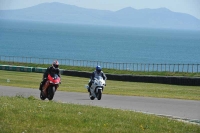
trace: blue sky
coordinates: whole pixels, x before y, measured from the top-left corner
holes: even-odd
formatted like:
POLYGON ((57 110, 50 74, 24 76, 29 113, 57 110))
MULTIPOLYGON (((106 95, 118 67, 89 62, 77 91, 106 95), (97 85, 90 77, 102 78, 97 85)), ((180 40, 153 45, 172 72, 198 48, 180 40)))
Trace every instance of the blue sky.
POLYGON ((137 9, 149 8, 152 9, 163 7, 167 8, 172 11, 177 12, 186 13, 194 16, 199 19, 200 19, 200 0, 0 0, 0 10, 19 9, 33 6, 39 4, 47 2, 58 2, 67 4, 74 5, 81 7, 95 9, 105 10, 116 11, 126 7, 131 7, 137 9))

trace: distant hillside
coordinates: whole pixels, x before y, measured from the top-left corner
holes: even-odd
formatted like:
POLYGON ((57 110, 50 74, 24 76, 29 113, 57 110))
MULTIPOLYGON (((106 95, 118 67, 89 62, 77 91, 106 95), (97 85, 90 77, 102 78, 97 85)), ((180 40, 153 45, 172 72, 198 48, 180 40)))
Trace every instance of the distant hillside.
POLYGON ((173 12, 165 8, 153 9, 143 9, 137 10, 133 8, 129 7, 113 12, 114 11, 103 10, 99 10, 82 8, 75 6, 59 3, 53 2, 55 3, 45 3, 41 4, 31 7, 22 9, 12 10, 0 10, 0 19, 6 19, 27 20, 42 21, 55 22, 70 23, 85 24, 104 25, 125 26, 138 27, 159 28, 163 28, 184 29, 193 29, 200 30, 200 20, 188 14, 173 12))

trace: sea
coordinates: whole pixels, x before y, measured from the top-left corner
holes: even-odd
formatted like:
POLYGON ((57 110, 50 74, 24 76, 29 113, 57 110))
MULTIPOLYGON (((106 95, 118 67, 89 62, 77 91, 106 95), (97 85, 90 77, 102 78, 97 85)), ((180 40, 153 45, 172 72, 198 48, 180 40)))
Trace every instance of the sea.
POLYGON ((190 30, 166 29, 135 28, 131 27, 118 27, 114 26, 92 25, 71 24, 29 21, 15 20, 0 20, 0 56, 12 56, 33 57, 44 58, 67 59, 80 60, 97 61, 119 63, 155 63, 196 64, 200 64, 200 31, 190 30))

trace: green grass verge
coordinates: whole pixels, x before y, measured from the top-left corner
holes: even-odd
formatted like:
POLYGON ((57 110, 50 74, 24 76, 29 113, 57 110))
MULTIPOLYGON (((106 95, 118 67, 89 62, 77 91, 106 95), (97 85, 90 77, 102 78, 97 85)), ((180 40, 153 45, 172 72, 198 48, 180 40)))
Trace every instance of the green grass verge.
POLYGON ((93 132, 100 133, 200 133, 200 127, 199 125, 182 122, 177 120, 173 120, 166 117, 162 117, 130 111, 126 111, 115 109, 102 108, 93 106, 88 106, 69 104, 58 103, 51 101, 43 101, 35 99, 33 96, 26 98, 22 96, 10 97, 2 96, 0 99, 1 103, 0 106, 0 132, 3 133, 95 133, 93 132))
MULTIPOLYGON (((200 72, 198 73, 194 73, 178 72, 149 72, 133 71, 123 70, 109 69, 103 68, 103 70, 105 73, 114 74, 120 74, 137 75, 148 75, 165 76, 178 76, 195 77, 200 77, 200 72)), ((22 66, 37 67, 41 67, 45 68, 49 67, 49 64, 40 64, 24 63, 10 62, 0 61, 0 64, 5 65, 11 65, 22 66)), ((70 70, 81 71, 91 72, 94 71, 94 68, 90 67, 84 67, 72 66, 60 65, 60 69, 70 70)))
MULTIPOLYGON (((138 96, 150 97, 167 98, 185 99, 192 100, 200 100, 200 87, 198 86, 182 86, 176 85, 160 84, 152 83, 130 82, 125 82, 119 81, 107 80, 107 85, 102 93, 105 94, 117 95, 138 96)), ((42 79, 42 73, 19 72, 13 71, 6 71, 0 70, 1 75, 0 78, 0 85, 11 86, 21 87, 26 88, 31 88, 38 89, 40 83, 42 79), (10 82, 6 82, 8 78, 10 82)), ((80 92, 87 93, 86 89, 83 87, 88 84, 89 78, 76 77, 70 76, 66 76, 62 75, 61 78, 62 83, 58 89, 58 90, 63 91, 76 92, 80 92)))

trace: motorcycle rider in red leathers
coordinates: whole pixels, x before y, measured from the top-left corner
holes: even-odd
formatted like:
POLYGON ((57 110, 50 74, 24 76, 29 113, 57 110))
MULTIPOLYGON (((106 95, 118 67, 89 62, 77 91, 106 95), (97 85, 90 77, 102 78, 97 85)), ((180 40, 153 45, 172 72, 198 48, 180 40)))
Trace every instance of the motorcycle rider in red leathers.
POLYGON ((43 80, 40 84, 39 89, 41 91, 43 86, 47 80, 48 74, 54 73, 58 75, 60 78, 59 64, 60 63, 56 60, 55 60, 50 67, 47 68, 43 75, 43 80))

